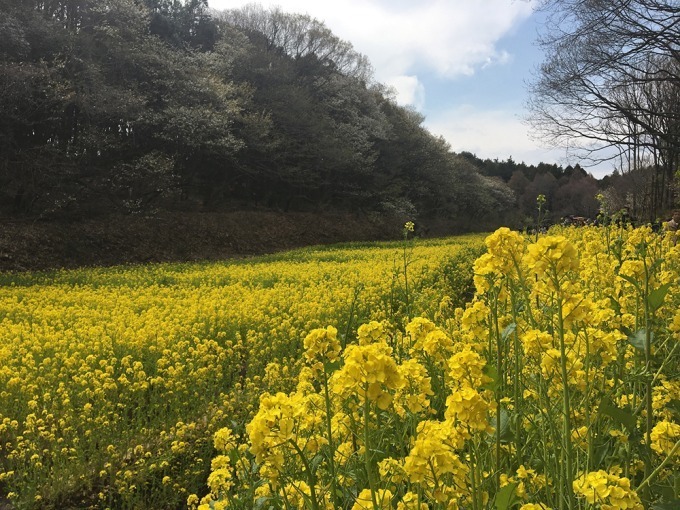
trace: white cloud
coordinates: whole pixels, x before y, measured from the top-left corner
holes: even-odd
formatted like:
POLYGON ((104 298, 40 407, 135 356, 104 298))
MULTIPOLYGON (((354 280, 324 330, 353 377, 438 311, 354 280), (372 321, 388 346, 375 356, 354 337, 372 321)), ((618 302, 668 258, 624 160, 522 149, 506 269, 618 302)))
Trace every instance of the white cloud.
POLYGON ((515 112, 507 110, 481 110, 468 105, 464 105, 431 115, 425 120, 425 125, 432 134, 443 136, 449 143, 454 152, 470 152, 483 159, 494 159, 505 160, 510 157, 515 161, 530 164, 546 163, 564 165, 579 163, 598 179, 613 171, 612 163, 606 162, 587 167, 587 162, 577 159, 570 159, 565 149, 543 148, 529 136, 529 128, 515 112))
POLYGON ((425 98, 425 87, 419 80, 417 76, 411 75, 402 75, 393 77, 385 84, 395 89, 397 103, 401 105, 411 105, 420 110, 424 106, 425 98))
POLYGON ((499 110, 482 111, 465 104, 450 111, 445 111, 429 116, 425 123, 428 129, 435 135, 441 135, 448 141, 455 152, 467 151, 475 154, 481 158, 497 158, 504 160, 511 156, 517 162, 523 161, 529 164, 536 164, 540 162, 552 162, 561 163, 565 156, 565 151, 545 149, 540 148, 528 138, 528 128, 514 112, 499 110))
MULTIPOLYGON (((386 0, 350 0, 327 2, 316 0, 269 0, 258 2, 265 7, 278 7, 287 12, 306 13, 324 22, 338 36, 352 43, 357 50, 367 56, 375 68, 378 81, 388 84, 400 77, 432 72, 441 77, 448 78, 474 74, 475 70, 488 64, 508 62, 509 54, 495 49, 497 41, 523 20, 530 16, 536 0, 423 0, 417 2, 386 0)), ((217 9, 236 8, 251 2, 247 0, 210 0, 210 6, 217 9)))

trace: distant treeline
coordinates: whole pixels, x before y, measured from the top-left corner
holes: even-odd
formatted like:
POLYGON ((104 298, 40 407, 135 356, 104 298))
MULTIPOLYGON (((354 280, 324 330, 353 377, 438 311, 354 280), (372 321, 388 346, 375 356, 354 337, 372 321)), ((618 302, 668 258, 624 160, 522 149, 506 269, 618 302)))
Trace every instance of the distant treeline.
POLYGON ((423 116, 396 103, 392 90, 374 81, 368 60, 310 16, 252 7, 218 13, 210 10, 205 0, 55 0, 0 0, 0 194, 0 213, 6 216, 75 217, 169 209, 191 211, 259 208, 283 210, 345 210, 392 214, 457 230, 479 229, 531 221, 537 194, 545 194, 552 215, 595 215, 598 182, 579 167, 529 166, 511 161, 481 160, 469 153, 455 154, 443 138, 431 135, 423 126, 423 116))

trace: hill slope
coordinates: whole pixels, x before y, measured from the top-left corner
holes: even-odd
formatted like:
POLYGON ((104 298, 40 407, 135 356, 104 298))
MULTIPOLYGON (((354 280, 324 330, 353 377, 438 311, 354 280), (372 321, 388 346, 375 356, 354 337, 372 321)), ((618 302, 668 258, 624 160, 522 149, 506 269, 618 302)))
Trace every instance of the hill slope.
POLYGON ((83 220, 75 222, 50 222, 11 220, 0 223, 0 271, 14 271, 115 264, 197 260, 212 260, 268 253, 309 245, 353 241, 398 239, 401 227, 400 223, 383 218, 334 213, 282 213, 266 211, 237 211, 222 213, 164 213, 153 217, 121 216, 98 220, 83 220))

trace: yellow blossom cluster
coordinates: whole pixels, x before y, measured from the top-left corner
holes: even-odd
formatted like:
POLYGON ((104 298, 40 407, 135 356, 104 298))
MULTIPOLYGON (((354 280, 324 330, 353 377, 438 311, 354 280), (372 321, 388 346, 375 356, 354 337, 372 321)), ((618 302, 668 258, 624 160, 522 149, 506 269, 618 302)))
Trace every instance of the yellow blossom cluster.
POLYGON ((579 266, 579 260, 577 251, 575 245, 562 235, 548 235, 539 239, 536 243, 528 246, 527 251, 524 257, 524 262, 531 273, 535 274, 538 277, 547 276, 545 281, 557 285, 557 280, 570 271, 577 271, 579 266))
POLYGON ((341 369, 334 373, 330 383, 334 393, 346 397, 357 396, 361 405, 366 400, 376 403, 380 409, 386 409, 391 404, 394 391, 403 388, 405 381, 392 355, 392 349, 383 341, 365 345, 349 345, 343 355, 344 363, 341 369))
POLYGON ((323 363, 331 363, 337 361, 341 348, 340 343, 337 337, 337 329, 329 325, 326 329, 318 328, 309 333, 305 338, 303 344, 306 360, 313 363, 313 367, 318 370, 323 369, 323 363))
POLYGON ((42 508, 77 499, 93 487, 88 504, 94 508, 180 507, 184 501, 191 508, 432 509, 567 508, 638 509, 680 497, 673 482, 679 459, 680 346, 680 246, 645 227, 556 228, 535 240, 503 227, 485 241, 486 253, 468 265, 476 294, 465 306, 454 310, 446 293, 447 259, 466 243, 481 245, 481 238, 418 242, 402 253, 400 245, 308 249, 261 259, 219 264, 185 264, 54 272, 46 275, 0 275, 0 323, 6 340, 0 347, 0 487, 17 508, 42 508))
MULTIPOLYGON (((643 503, 663 502, 670 496, 680 437, 677 408, 680 387, 674 377, 680 364, 678 344, 680 293, 677 288, 680 266, 677 248, 666 238, 648 230, 609 226, 597 228, 557 228, 534 241, 503 227, 486 239, 487 252, 471 265, 476 294, 465 307, 442 314, 449 301, 439 299, 439 309, 432 315, 422 314, 403 324, 377 319, 359 326, 356 343, 336 344, 325 339, 336 337, 331 328, 311 330, 306 360, 312 368, 323 357, 323 371, 301 372, 307 402, 297 402, 268 422, 279 432, 286 416, 292 415, 286 434, 271 441, 266 450, 286 462, 264 461, 257 440, 248 444, 254 465, 272 464, 271 470, 259 468, 260 483, 284 488, 304 478, 310 490, 305 500, 308 508, 339 508, 456 509, 519 508, 526 510, 560 508, 643 509, 643 503), (314 426, 304 424, 315 414, 314 426), (320 446, 309 451, 309 440, 320 446), (296 416, 293 407, 305 411, 296 416)), ((271 492, 268 503, 294 507, 300 499, 271 492)), ((280 397, 287 400, 299 398, 299 390, 280 397)), ((272 409, 265 395, 260 412, 272 409)), ((204 501, 219 502, 221 497, 213 493, 204 501)), ((235 486, 232 495, 244 495, 235 486)))
MULTIPOLYGON (((0 275, 0 492, 13 493, 12 504, 22 508, 44 508, 79 499, 86 487, 94 488, 97 505, 103 507, 179 507, 191 493, 202 492, 213 452, 228 449, 234 438, 211 436, 228 424, 244 438, 244 422, 254 416, 261 393, 291 392, 305 359, 302 355, 307 347, 310 354, 330 361, 356 329, 345 326, 348 321, 353 324, 403 320, 403 310, 393 298, 404 289, 395 280, 395 259, 403 245, 383 242, 372 247, 350 245, 307 249, 258 259, 220 263, 148 265, 0 275), (308 333, 327 324, 337 325, 339 332, 327 327, 304 345, 308 333)), ((413 246, 413 260, 409 265, 410 301, 420 309, 438 311, 440 302, 430 302, 430 291, 440 296, 447 291, 442 286, 425 289, 424 281, 433 282, 432 272, 463 247, 482 244, 480 235, 423 242, 413 246)), ((214 488, 235 483, 238 466, 232 463, 217 474, 210 479, 214 488)), ((415 397, 406 391, 402 399, 416 407, 415 397)), ((384 335, 366 331, 366 337, 384 335)))
POLYGON ((667 456, 672 455, 676 458, 676 461, 680 460, 680 449, 677 445, 680 441, 680 427, 677 423, 666 421, 661 421, 653 427, 650 435, 652 443, 651 444, 652 449, 659 454, 667 456))
POLYGON ((623 510, 627 509, 638 510, 643 510, 644 508, 636 492, 631 489, 630 481, 628 478, 622 477, 601 470, 599 471, 586 473, 580 476, 573 484, 574 492, 590 504, 602 509, 603 510, 623 510))
MULTIPOLYGON (((470 468, 465 461, 464 452, 467 441, 494 432, 488 421, 493 408, 481 386, 489 379, 482 372, 484 363, 479 354, 466 350, 451 356, 447 364, 455 371, 465 372, 465 376, 452 377, 433 361, 432 367, 446 382, 449 399, 442 419, 433 419, 431 374, 422 361, 423 341, 433 334, 447 335, 425 318, 415 318, 403 328, 412 339, 410 345, 422 344, 420 349, 409 347, 403 354, 413 354, 399 363, 389 342, 398 343, 400 335, 377 322, 360 327, 359 344, 350 344, 341 353, 339 366, 326 365, 323 372, 314 370, 311 382, 303 369, 297 390, 288 393, 266 394, 261 397, 259 411, 247 425, 248 440, 247 447, 262 483, 272 487, 268 499, 282 498, 285 507, 297 507, 300 499, 286 488, 299 486, 299 481, 304 478, 312 508, 326 506, 328 502, 345 505, 348 500, 353 508, 392 508, 393 499, 399 508, 423 508, 429 504, 458 508, 459 502, 468 501, 471 493, 468 483, 470 468), (413 430, 412 442, 404 444, 396 444, 391 441, 399 429, 403 432, 413 430), (315 470, 310 466, 313 458, 318 458, 315 470)), ((200 508, 223 501, 223 494, 214 490, 209 479, 210 492, 201 502, 200 508)), ((311 340, 322 338, 331 328, 313 330, 307 337, 308 348, 327 342, 311 340)), ((317 355, 306 357, 310 366, 319 362, 317 355)), ((218 437, 232 437, 220 431, 218 437)), ((453 345, 449 337, 443 344, 453 345)))

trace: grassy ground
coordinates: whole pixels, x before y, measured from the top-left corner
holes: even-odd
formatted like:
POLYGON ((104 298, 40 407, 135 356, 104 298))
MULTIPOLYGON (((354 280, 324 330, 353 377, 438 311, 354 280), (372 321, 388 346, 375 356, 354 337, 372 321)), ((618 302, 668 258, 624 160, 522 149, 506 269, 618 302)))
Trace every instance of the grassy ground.
POLYGON ((94 266, 154 262, 212 260, 272 253, 304 246, 354 241, 398 240, 401 230, 401 221, 362 215, 336 214, 288 213, 265 211, 238 211, 221 213, 164 213, 152 216, 124 216, 75 221, 6 220, 0 221, 0 271, 15 271, 67 267, 94 266))

